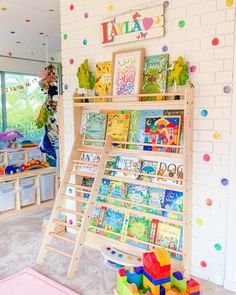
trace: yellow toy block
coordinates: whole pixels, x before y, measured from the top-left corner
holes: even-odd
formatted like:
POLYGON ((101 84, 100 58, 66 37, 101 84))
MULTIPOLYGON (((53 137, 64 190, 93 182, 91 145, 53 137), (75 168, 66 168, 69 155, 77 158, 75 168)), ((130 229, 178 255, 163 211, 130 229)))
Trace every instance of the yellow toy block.
POLYGON ((162 284, 162 287, 164 287, 166 291, 166 292, 170 290, 171 290, 171 283, 169 282, 170 283, 166 283, 162 284))
POLYGON ((160 295, 160 285, 155 286, 155 285, 151 283, 153 282, 150 282, 144 275, 143 280, 143 284, 145 288, 149 288, 148 287, 150 288, 153 295, 160 295))
POLYGON ((166 292, 166 295, 177 295, 178 293, 172 290, 170 290, 166 292))
POLYGON ((136 284, 133 283, 128 285, 128 289, 133 293, 135 294, 139 292, 138 291, 136 284))
POLYGON ((166 249, 160 248, 156 248, 154 251, 160 264, 160 266, 170 265, 171 263, 171 261, 168 253, 166 249))

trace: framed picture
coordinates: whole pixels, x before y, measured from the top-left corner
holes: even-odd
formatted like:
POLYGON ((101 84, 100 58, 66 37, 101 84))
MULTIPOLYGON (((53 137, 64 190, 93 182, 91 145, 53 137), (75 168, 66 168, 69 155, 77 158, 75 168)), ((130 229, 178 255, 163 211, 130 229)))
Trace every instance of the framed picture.
MULTIPOLYGON (((112 77, 112 95, 117 96, 134 95, 134 97, 142 91, 143 70, 144 58, 144 48, 139 48, 135 49, 132 49, 113 52, 112 65, 113 70, 112 77)), ((120 99, 113 98, 113 101, 118 100, 120 101, 120 99)))

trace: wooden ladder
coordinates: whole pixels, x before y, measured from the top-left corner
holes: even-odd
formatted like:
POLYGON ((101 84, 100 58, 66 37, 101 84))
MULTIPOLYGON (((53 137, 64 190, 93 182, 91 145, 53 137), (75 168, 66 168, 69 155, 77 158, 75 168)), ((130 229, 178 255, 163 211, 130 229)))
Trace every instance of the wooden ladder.
MULTIPOLYGON (((83 148, 81 135, 77 135, 71 150, 66 169, 64 173, 60 187, 56 197, 54 205, 47 228, 45 232, 41 247, 37 259, 37 263, 41 264, 44 263, 46 257, 49 251, 51 251, 64 256, 70 258, 70 264, 67 275, 68 279, 74 277, 77 269, 90 224, 100 186, 112 148, 112 136, 107 136, 104 147, 99 153, 94 146, 94 154, 101 154, 99 163, 90 162, 95 172, 94 173, 73 171, 76 164, 86 162, 81 160, 81 156, 83 152, 86 152, 86 148, 83 148), (70 254, 51 246, 52 238, 58 239, 73 245, 74 249, 72 254, 70 254), (76 239, 73 240, 55 233, 56 225, 60 225, 76 230, 76 239), (83 220, 80 222, 80 227, 57 219, 61 212, 71 214, 78 218, 83 220), (67 209, 64 205, 65 200, 71 200, 80 203, 86 203, 87 205, 84 213, 78 211, 78 206, 76 210, 67 209), (66 195, 66 191, 69 186, 76 188, 77 191, 83 194, 88 193, 89 195, 89 199, 76 196, 75 197, 66 195), (91 174, 94 179, 92 187, 82 186, 80 176, 88 176, 91 174), (75 183, 70 183, 71 175, 75 175, 75 183)), ((89 152, 92 154, 93 146, 90 146, 89 152)))

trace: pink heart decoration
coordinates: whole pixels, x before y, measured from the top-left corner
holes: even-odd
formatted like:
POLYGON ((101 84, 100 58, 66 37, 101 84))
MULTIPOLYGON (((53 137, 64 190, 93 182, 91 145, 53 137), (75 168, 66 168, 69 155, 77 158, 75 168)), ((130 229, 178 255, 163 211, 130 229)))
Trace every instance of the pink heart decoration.
POLYGON ((144 18, 143 21, 143 26, 145 30, 148 30, 152 27, 153 23, 153 18, 144 18))

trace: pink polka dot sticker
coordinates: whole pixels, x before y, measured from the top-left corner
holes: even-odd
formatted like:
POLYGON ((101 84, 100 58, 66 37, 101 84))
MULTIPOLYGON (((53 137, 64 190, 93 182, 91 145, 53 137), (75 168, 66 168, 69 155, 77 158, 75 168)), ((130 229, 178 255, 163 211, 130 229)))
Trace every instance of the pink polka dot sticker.
POLYGON ((191 73, 192 73, 196 72, 197 68, 196 65, 191 65, 189 69, 191 73))
POLYGON ((69 62, 72 66, 74 63, 74 59, 72 57, 69 61, 69 62))
POLYGON ((74 9, 74 5, 72 3, 70 6, 70 10, 73 11, 74 9))
POLYGON ((206 261, 202 261, 201 260, 200 265, 202 268, 207 268, 207 264, 206 261))
POLYGON ((211 205, 212 207, 213 201, 209 198, 207 198, 205 201, 206 205, 210 207, 211 205))
POLYGON ((213 46, 217 46, 219 43, 219 38, 216 37, 212 39, 212 44, 213 46))
POLYGON ((71 225, 73 225, 73 220, 71 218, 69 221, 70 226, 71 225))
POLYGON ((85 12, 84 14, 84 18, 88 18, 88 12, 85 12))
POLYGON ((203 155, 203 159, 205 162, 209 162, 210 160, 210 155, 209 154, 205 154, 203 155))

